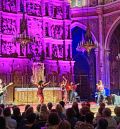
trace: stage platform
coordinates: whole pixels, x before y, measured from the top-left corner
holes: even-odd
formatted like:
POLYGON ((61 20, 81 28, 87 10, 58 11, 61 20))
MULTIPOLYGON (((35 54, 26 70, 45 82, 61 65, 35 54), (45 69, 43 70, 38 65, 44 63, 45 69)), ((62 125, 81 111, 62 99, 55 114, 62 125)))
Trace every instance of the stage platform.
MULTIPOLYGON (((6 95, 4 101, 5 99, 5 103, 8 104, 14 103, 18 105, 25 104, 29 104, 27 103, 33 104, 37 104, 39 101, 37 94, 37 90, 39 89, 36 88, 13 88, 13 89, 9 91, 8 89, 9 94, 6 95)), ((50 102, 54 103, 58 103, 62 98, 62 89, 59 87, 45 87, 43 91, 44 97, 44 102, 46 103, 50 102)))

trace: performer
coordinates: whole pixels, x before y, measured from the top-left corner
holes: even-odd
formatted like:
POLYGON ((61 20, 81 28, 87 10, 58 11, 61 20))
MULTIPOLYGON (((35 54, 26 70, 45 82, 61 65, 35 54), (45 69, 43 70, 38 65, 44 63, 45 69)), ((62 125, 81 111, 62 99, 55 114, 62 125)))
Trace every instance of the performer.
POLYGON ((63 80, 61 84, 62 90, 62 100, 66 102, 66 103, 69 102, 73 102, 74 101, 76 96, 75 97, 76 92, 75 92, 78 84, 73 84, 73 82, 69 83, 69 82, 63 75, 63 80))
POLYGON ((46 83, 45 84, 42 80, 37 83, 39 84, 33 84, 36 85, 38 88, 37 95, 39 99, 40 104, 43 104, 44 102, 44 98, 43 91, 44 87, 45 87, 51 82, 46 83))
POLYGON ((71 89, 70 98, 70 102, 74 102, 76 99, 77 94, 78 95, 76 91, 77 85, 79 85, 79 83, 75 84, 72 82, 71 83, 71 89))
POLYGON ((100 81, 99 79, 98 84, 96 84, 97 88, 97 93, 98 95, 97 100, 97 104, 98 104, 104 100, 105 93, 104 86, 101 79, 100 81))
POLYGON ((63 75, 63 80, 60 85, 60 86, 62 89, 62 99, 66 104, 67 102, 67 92, 66 88, 67 80, 63 75))
POLYGON ((3 83, 2 79, 0 79, 0 103, 4 103, 4 97, 6 93, 7 88, 13 84, 11 81, 8 85, 4 86, 6 85, 3 83))
POLYGON ((68 102, 72 102, 73 92, 73 82, 69 83, 70 82, 67 82, 66 87, 67 94, 68 102))
POLYGON ((3 103, 3 86, 1 78, 0 81, 0 103, 3 103))

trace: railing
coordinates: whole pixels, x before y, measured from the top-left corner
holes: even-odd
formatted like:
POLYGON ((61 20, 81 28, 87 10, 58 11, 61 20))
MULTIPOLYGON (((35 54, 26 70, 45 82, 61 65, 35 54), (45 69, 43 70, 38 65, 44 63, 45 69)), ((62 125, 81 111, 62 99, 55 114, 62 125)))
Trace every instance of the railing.
POLYGON ((71 0, 71 7, 82 7, 89 6, 90 7, 94 6, 107 4, 112 2, 119 1, 120 1, 120 0, 92 0, 90 3, 90 0, 71 0))

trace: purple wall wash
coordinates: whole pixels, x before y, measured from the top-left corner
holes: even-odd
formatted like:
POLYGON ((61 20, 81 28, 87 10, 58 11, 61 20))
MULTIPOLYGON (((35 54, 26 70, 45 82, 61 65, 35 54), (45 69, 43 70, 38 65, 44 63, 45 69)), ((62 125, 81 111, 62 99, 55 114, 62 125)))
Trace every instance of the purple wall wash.
POLYGON ((14 82, 14 85, 17 86, 21 87, 24 86, 28 86, 29 83, 30 85, 30 81, 32 74, 32 62, 30 60, 23 58, 0 58, 0 77, 7 85, 10 82, 14 82))
MULTIPOLYGON (((45 72, 46 79, 49 80, 49 76, 54 77, 54 74, 56 71, 58 80, 55 80, 59 82, 63 74, 67 76, 68 73, 71 73, 71 68, 73 68, 74 62, 72 62, 71 41, 71 35, 70 26, 71 22, 70 15, 70 6, 68 2, 64 2, 59 0, 55 1, 56 0, 49 2, 46 0, 33 0, 35 1, 27 0, 2 0, 0 7, 1 11, 0 16, 0 58, 0 78, 1 78, 7 83, 11 81, 17 81, 15 85, 18 86, 29 84, 32 74, 32 64, 35 62, 43 62, 45 66, 45 70, 48 72, 45 72), (20 43, 15 42, 15 38, 20 34, 20 25, 23 15, 23 11, 25 14, 25 18, 27 21, 27 35, 35 37, 35 42, 30 43, 24 47, 21 46, 20 43), (16 76, 16 79, 13 77, 16 76)), ((72 77, 67 77, 71 80, 72 80, 72 77)))

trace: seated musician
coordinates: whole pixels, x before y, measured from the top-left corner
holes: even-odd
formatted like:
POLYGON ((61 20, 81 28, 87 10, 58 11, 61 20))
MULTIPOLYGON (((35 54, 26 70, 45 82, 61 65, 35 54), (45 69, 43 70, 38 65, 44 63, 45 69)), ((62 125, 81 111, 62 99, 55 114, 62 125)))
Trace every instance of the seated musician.
POLYGON ((102 101, 104 100, 105 93, 104 86, 101 79, 100 81, 99 79, 98 84, 96 84, 97 88, 98 97, 97 98, 97 104, 98 104, 102 101))

